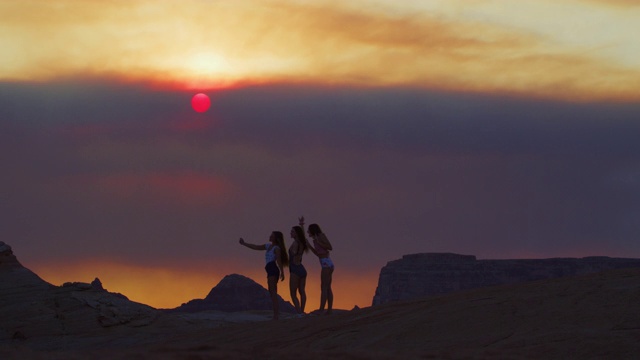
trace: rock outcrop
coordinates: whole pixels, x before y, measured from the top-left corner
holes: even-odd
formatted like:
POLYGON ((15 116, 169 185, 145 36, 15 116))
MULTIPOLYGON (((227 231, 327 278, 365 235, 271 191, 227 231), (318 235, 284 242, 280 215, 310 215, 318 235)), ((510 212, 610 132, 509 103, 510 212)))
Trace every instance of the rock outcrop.
MULTIPOLYGON (((229 312, 233 312, 257 310, 272 310, 272 302, 268 290, 249 278, 238 274, 232 274, 224 277, 209 293, 204 299, 195 299, 170 311, 191 312, 209 311, 211 310, 229 312)), ((280 311, 287 313, 295 313, 295 307, 278 296, 280 304, 280 311)))
POLYGON ((7 244, 0 242, 0 343, 38 339, 40 344, 46 344, 46 339, 77 335, 87 337, 104 334, 105 329, 119 326, 136 327, 152 323, 160 312, 154 308, 127 300, 124 296, 97 289, 87 283, 67 283, 62 286, 55 286, 45 281, 29 270, 21 265, 7 244))
POLYGON ((512 284, 545 279, 588 274, 607 270, 640 267, 640 259, 634 259, 602 257, 533 259, 501 260, 477 260, 475 256, 446 253, 425 253, 406 255, 401 259, 388 262, 381 270, 378 285, 372 303, 376 305, 394 301, 413 299, 426 296, 450 293, 455 291, 472 289, 495 285, 512 284))

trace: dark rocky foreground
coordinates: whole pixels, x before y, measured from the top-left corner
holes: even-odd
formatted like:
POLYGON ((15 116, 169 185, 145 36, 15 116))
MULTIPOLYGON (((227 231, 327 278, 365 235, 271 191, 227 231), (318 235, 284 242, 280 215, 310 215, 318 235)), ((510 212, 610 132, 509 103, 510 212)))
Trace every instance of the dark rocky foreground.
POLYGON ((640 269, 622 269, 575 277, 571 277, 478 289, 408 301, 400 301, 329 316, 311 316, 274 321, 259 321, 223 324, 216 327, 207 326, 204 321, 168 321, 163 313, 154 323, 136 329, 112 328, 115 332, 103 331, 103 342, 89 346, 82 342, 83 336, 56 337, 58 346, 51 341, 45 346, 35 347, 38 343, 34 339, 16 340, 0 345, 0 359, 154 359, 310 359, 580 359, 636 359, 640 349, 640 269))
MULTIPOLYGON (((272 313, 268 291, 252 280, 240 275, 230 275, 213 288, 206 300, 196 300, 184 305, 185 309, 175 309, 171 311, 162 311, 149 306, 131 301, 124 295, 105 290, 98 278, 92 283, 69 282, 61 286, 55 286, 45 281, 28 269, 22 266, 7 243, 0 242, 0 345, 13 344, 27 344, 32 349, 60 349, 68 347, 98 347, 108 344, 126 345, 156 341, 174 332, 168 328, 204 327, 209 328, 230 323, 263 320, 270 317, 272 313), (236 314, 226 313, 235 311, 245 312, 236 314), (266 307, 265 315, 259 311, 266 307)), ((290 311, 294 306, 281 299, 283 312, 290 311)))
POLYGON ((406 255, 401 259, 388 262, 381 270, 378 284, 372 304, 377 305, 400 300, 405 300, 491 286, 522 283, 531 281, 589 274, 607 270, 640 267, 640 259, 615 258, 603 257, 532 259, 502 260, 477 260, 475 256, 446 253, 425 253, 406 255))
POLYGON ((60 338, 79 336, 102 336, 105 330, 112 327, 122 327, 135 328, 149 325, 157 319, 158 311, 152 307, 130 301, 123 295, 109 292, 85 283, 68 283, 62 286, 55 286, 46 282, 28 269, 22 266, 12 252, 11 247, 0 241, 0 344, 39 338, 38 345, 57 344, 60 338))

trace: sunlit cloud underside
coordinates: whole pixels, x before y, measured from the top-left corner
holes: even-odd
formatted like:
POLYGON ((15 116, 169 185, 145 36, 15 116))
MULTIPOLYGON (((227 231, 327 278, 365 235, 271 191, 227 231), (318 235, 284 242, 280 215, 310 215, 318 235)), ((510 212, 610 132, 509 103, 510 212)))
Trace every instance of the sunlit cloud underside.
POLYGON ((568 1, 560 3, 545 0, 529 1, 407 1, 399 5, 389 1, 358 1, 345 4, 333 1, 304 2, 292 0, 272 1, 140 1, 134 2, 114 1, 97 3, 67 0, 57 1, 0 2, 0 79, 15 81, 44 81, 59 78, 106 77, 187 89, 220 88, 250 83, 293 82, 315 83, 320 85, 403 86, 451 90, 512 93, 542 97, 582 100, 640 100, 640 46, 634 38, 640 31, 640 8, 630 2, 568 1))

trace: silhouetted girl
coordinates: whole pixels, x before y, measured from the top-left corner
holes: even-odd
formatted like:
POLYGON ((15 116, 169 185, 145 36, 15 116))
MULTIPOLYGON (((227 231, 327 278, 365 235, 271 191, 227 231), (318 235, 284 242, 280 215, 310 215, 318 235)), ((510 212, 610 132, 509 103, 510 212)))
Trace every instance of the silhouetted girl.
MULTIPOLYGON (((332 314, 333 296, 331 285, 332 281, 332 276, 334 269, 334 265, 329 256, 329 252, 332 250, 332 246, 328 239, 317 224, 311 224, 308 228, 308 234, 313 240, 313 245, 308 248, 319 258, 321 267, 321 295, 319 311, 323 312, 326 304, 327 306, 327 310, 326 314, 332 314)), ((301 225, 304 225, 304 218, 300 218, 301 225)))
POLYGON ((289 256, 290 262, 289 266, 290 272, 290 292, 292 301, 298 314, 303 314, 304 312, 306 301, 306 294, 305 289, 307 272, 302 262, 303 253, 308 252, 307 240, 304 234, 304 230, 300 225, 292 227, 290 235, 294 240, 289 249, 289 256), (297 295, 298 291, 300 295, 300 300, 298 301, 297 295))
POLYGON ((288 266, 288 258, 285 250, 285 246, 283 234, 278 231, 273 231, 269 239, 269 243, 258 245, 252 244, 245 242, 243 238, 238 239, 240 244, 254 250, 266 250, 265 258, 266 262, 265 269, 267 273, 268 283, 268 289, 272 300, 274 315, 273 319, 276 320, 279 318, 279 306, 277 290, 278 277, 283 282, 285 277, 284 275, 283 266, 288 266))

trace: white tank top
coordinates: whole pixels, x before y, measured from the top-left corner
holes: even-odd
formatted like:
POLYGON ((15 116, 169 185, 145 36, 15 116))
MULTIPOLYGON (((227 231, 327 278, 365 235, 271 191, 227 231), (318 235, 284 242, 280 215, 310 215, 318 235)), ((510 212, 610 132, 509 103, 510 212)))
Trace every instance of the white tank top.
POLYGON ((265 244, 266 250, 267 248, 265 255, 265 260, 267 264, 271 262, 276 261, 276 256, 275 249, 279 247, 270 243, 266 243, 268 244, 265 244))

